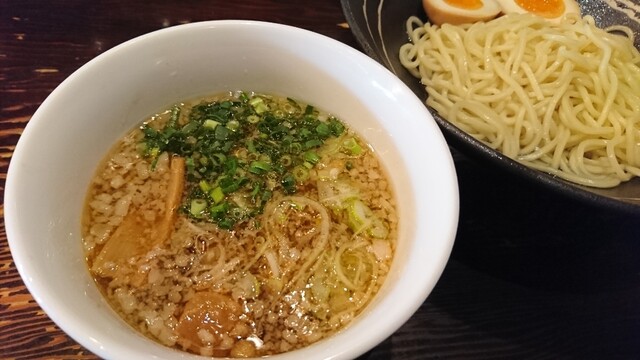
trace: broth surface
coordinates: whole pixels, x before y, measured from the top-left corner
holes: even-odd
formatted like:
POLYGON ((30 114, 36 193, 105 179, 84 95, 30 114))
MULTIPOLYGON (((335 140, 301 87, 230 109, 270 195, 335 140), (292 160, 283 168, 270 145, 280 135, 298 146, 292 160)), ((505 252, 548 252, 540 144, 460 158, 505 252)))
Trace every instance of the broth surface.
POLYGON ((281 353, 307 346, 344 328, 364 309, 380 288, 391 265, 397 233, 395 202, 385 171, 368 145, 336 118, 309 105, 291 99, 271 95, 236 92, 191 100, 154 116, 120 140, 101 163, 89 188, 82 224, 83 242, 90 272, 113 309, 136 330, 167 346, 207 356, 250 357, 281 353))

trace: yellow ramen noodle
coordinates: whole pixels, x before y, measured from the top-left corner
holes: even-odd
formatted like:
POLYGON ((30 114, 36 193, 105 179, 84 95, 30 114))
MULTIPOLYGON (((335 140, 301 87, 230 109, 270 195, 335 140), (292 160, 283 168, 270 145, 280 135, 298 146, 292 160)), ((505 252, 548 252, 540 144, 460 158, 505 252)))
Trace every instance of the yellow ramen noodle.
POLYGON ((411 41, 400 48, 400 59, 403 65, 426 86, 428 98, 426 103, 447 120, 492 148, 528 166, 581 185, 604 188, 615 186, 640 174, 640 54, 633 44, 633 34, 629 28, 619 27, 603 30, 596 27, 593 18, 569 15, 559 23, 552 23, 530 14, 510 14, 491 21, 455 26, 449 25, 433 26, 414 17, 408 19, 406 26, 411 41))

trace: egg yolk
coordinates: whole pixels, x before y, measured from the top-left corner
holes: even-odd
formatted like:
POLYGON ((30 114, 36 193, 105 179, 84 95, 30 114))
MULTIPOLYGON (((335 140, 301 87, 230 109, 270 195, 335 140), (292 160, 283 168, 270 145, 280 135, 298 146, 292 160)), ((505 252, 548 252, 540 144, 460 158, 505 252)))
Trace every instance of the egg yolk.
POLYGON ((482 0, 444 0, 447 4, 452 6, 455 7, 464 9, 473 10, 482 8, 483 4, 482 0))
POLYGON ((517 4, 522 8, 531 13, 533 13, 543 17, 550 18, 555 18, 560 16, 564 13, 565 9, 564 0, 515 0, 516 4, 517 4))

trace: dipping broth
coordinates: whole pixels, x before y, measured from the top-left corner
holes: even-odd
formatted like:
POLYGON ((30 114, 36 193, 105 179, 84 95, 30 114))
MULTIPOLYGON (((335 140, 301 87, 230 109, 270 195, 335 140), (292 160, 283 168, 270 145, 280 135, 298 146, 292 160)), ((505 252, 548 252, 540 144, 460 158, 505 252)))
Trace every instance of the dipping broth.
POLYGON ((395 202, 388 179, 372 149, 340 120, 317 108, 289 98, 262 94, 232 92, 185 102, 149 118, 119 141, 100 164, 88 191, 82 224, 83 241, 89 270, 111 306, 130 325, 148 337, 167 346, 206 356, 252 357, 276 354, 307 346, 344 328, 368 305, 381 286, 392 262, 397 234, 395 202))

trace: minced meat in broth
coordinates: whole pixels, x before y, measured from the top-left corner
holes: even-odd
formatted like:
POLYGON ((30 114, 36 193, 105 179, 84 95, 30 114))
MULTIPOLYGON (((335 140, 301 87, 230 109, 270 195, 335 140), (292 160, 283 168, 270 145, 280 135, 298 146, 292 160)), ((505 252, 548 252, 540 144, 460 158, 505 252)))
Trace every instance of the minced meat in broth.
POLYGON ((89 269, 111 306, 134 328, 164 345, 208 356, 250 357, 282 353, 308 345, 337 332, 357 316, 376 294, 389 270, 397 233, 395 204, 386 175, 371 149, 337 119, 315 108, 290 99, 267 95, 238 92, 189 101, 152 117, 117 143, 98 169, 89 189, 83 220, 83 238, 89 269))

